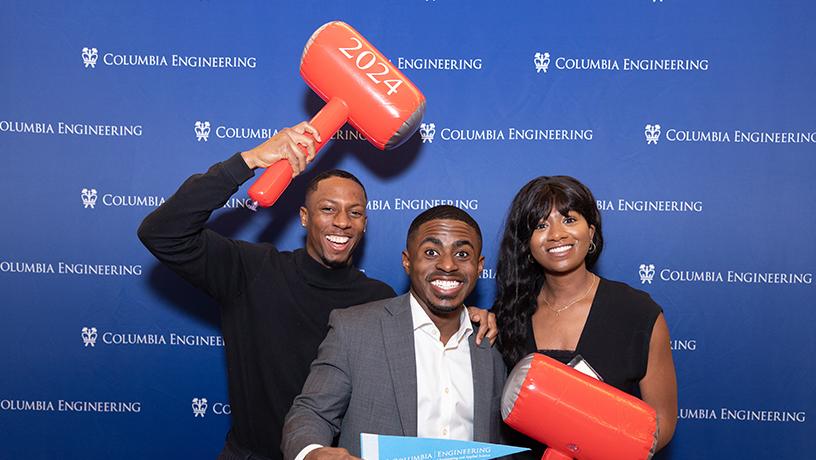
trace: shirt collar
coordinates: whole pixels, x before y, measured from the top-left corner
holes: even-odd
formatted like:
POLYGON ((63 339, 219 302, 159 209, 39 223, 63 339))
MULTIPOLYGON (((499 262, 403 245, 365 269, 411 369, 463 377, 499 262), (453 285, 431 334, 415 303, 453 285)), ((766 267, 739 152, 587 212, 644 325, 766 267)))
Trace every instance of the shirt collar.
MULTIPOLYGON (((414 296, 413 293, 409 293, 412 317, 414 331, 423 330, 439 340, 440 332, 436 326, 414 296)), ((451 337, 449 343, 453 344, 457 344, 471 335, 473 331, 473 327, 466 308, 462 308, 460 312, 460 323, 459 328, 455 334, 451 337)))

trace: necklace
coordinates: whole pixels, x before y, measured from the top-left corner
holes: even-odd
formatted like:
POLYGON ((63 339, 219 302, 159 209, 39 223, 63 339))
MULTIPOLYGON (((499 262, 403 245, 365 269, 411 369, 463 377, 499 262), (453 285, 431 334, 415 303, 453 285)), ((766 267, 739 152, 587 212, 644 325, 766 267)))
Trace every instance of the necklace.
POLYGON ((542 297, 542 301, 546 304, 547 308, 556 314, 557 317, 561 312, 566 310, 579 301, 583 299, 587 296, 594 286, 598 278, 593 276, 593 279, 585 293, 579 297, 566 304, 560 305, 551 305, 547 300, 542 297))

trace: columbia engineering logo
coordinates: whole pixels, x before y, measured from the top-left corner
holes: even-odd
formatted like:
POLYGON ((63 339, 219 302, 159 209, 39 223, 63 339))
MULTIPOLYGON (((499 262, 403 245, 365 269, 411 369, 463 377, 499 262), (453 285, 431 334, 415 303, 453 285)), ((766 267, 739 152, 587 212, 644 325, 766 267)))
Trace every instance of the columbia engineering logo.
MULTIPOLYGON (((165 196, 153 195, 117 194, 109 193, 99 194, 96 188, 82 188, 80 194, 83 208, 86 209, 90 208, 95 210, 95 206, 100 203, 105 207, 157 207, 163 204, 166 200, 165 196)), ((232 197, 224 204, 223 208, 245 208, 254 212, 257 211, 258 203, 248 198, 244 198, 232 197)))
POLYGON ((92 48, 84 47, 82 50, 82 56, 85 69, 89 67, 94 68, 98 59, 98 52, 97 48, 92 48))
POLYGON ((92 188, 91 189, 83 188, 81 192, 81 196, 84 209, 90 208, 94 209, 96 203, 98 198, 97 190, 92 188))
POLYGON ((547 73, 550 63, 550 53, 548 52, 542 53, 537 51, 534 56, 534 62, 536 73, 542 72, 547 73))
POLYGON ((644 129, 644 132, 647 144, 657 144, 661 133, 661 128, 660 124, 647 124, 644 129))
POLYGON ((655 272, 655 264, 641 264, 638 271, 641 282, 641 284, 652 284, 655 272))
POLYGON ((212 415, 217 416, 227 416, 231 415, 231 407, 229 403, 217 401, 210 402, 207 398, 201 397, 193 397, 191 403, 191 408, 195 419, 199 417, 204 418, 208 412, 212 415))
POLYGON ((193 398, 191 406, 193 411, 194 417, 205 417, 206 411, 208 406, 208 402, 207 398, 193 398))
POLYGON ((95 347, 96 342, 98 335, 97 328, 93 327, 83 327, 81 331, 82 339, 85 347, 95 347))
POLYGON ((196 121, 194 128, 196 136, 197 141, 207 141, 211 131, 210 121, 196 121))
POLYGON ((421 123, 419 131, 421 137, 422 143, 432 143, 436 132, 435 129, 435 123, 421 123))

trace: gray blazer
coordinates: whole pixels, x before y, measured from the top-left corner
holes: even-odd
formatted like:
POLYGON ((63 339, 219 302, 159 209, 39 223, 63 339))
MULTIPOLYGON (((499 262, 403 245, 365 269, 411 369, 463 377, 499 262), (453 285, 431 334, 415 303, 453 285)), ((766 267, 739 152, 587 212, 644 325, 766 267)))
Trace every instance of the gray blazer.
MULTIPOLYGON (((352 455, 360 456, 360 432, 392 435, 417 436, 417 414, 417 388, 413 325, 409 294, 396 297, 345 309, 333 310, 330 316, 328 334, 321 345, 301 394, 296 398, 285 420, 282 445, 285 460, 292 460, 308 444, 332 445, 339 434, 336 446, 347 448, 352 455)), ((481 346, 475 346, 475 333, 469 338, 474 392, 474 441, 500 442, 501 419, 500 412, 501 394, 506 377, 506 369, 499 353, 484 339, 481 346)))

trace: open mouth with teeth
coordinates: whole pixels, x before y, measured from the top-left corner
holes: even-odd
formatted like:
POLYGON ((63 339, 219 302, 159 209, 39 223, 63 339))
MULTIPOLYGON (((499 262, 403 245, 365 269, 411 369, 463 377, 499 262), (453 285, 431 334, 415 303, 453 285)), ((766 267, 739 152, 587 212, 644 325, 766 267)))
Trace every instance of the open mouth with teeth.
POLYGON ((566 245, 559 246, 548 249, 547 248, 547 253, 554 254, 559 254, 564 253, 568 251, 574 247, 574 244, 568 244, 566 245))
POLYGON ((342 250, 346 248, 351 239, 351 238, 347 236, 335 235, 326 235, 325 238, 329 243, 331 247, 337 250, 342 250))
POLYGON ((457 292, 462 287, 464 283, 459 280, 451 280, 437 279, 430 282, 430 283, 434 288, 437 292, 443 295, 449 295, 457 292))

